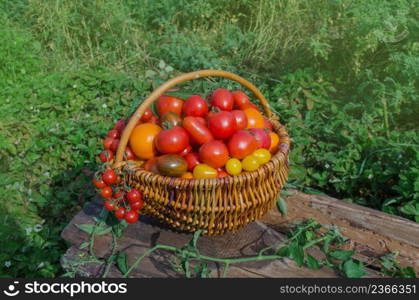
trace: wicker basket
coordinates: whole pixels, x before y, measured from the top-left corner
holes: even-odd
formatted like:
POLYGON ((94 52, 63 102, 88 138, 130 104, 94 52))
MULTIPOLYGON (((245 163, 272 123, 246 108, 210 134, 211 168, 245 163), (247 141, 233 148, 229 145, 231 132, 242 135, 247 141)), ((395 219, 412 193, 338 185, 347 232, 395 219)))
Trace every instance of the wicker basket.
POLYGON ((279 123, 278 119, 271 111, 265 98, 255 86, 241 77, 228 72, 216 70, 202 70, 181 75, 170 80, 152 92, 150 96, 140 105, 131 118, 122 135, 113 166, 121 171, 121 184, 137 189, 143 193, 144 201, 143 214, 160 220, 175 229, 192 232, 199 230, 208 235, 217 235, 234 231, 243 226, 260 218, 274 206, 284 185, 288 175, 288 152, 290 145, 290 140, 284 127, 279 123), (186 179, 167 177, 143 170, 128 162, 122 160, 124 151, 132 131, 145 110, 161 95, 173 87, 184 82, 204 77, 223 77, 237 82, 251 91, 259 100, 265 111, 266 115, 273 125, 273 129, 280 137, 278 150, 269 162, 252 172, 244 172, 237 176, 212 179, 186 179))

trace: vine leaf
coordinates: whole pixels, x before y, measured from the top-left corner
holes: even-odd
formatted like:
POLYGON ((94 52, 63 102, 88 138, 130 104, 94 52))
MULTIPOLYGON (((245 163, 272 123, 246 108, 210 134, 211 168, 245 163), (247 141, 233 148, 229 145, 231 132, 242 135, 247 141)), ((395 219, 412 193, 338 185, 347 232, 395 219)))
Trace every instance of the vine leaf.
POLYGON ((277 202, 277 206, 279 211, 280 211, 282 215, 287 215, 287 205, 285 200, 281 197, 280 197, 277 202))
POLYGON ((354 251, 336 250, 338 251, 332 251, 328 254, 332 257, 341 260, 345 261, 349 259, 354 253, 354 251))
POLYGON ((107 227, 105 228, 101 227, 96 227, 96 226, 97 225, 89 224, 76 224, 75 226, 81 230, 91 235, 92 234, 94 233, 94 235, 103 235, 108 233, 111 232, 112 228, 113 227, 107 227), (96 230, 95 231, 95 226, 96 228, 96 230))
POLYGON ((348 278, 358 278, 362 277, 368 273, 364 270, 361 262, 357 263, 350 259, 343 263, 343 270, 345 274, 348 278))
POLYGON ((128 271, 127 262, 127 256, 125 252, 120 252, 117 257, 116 259, 116 263, 118 268, 121 272, 123 274, 124 274, 128 271))
POLYGON ((307 266, 311 269, 320 269, 321 266, 320 265, 316 258, 315 258, 309 254, 307 256, 306 262, 307 260, 307 266))
POLYGON ((290 258, 294 259, 294 260, 297 265, 298 266, 302 266, 302 265, 304 261, 304 252, 303 247, 302 247, 296 242, 294 242, 289 245, 290 258))
POLYGON ((84 243, 80 244, 79 249, 83 249, 89 246, 90 244, 90 242, 82 242, 84 243))

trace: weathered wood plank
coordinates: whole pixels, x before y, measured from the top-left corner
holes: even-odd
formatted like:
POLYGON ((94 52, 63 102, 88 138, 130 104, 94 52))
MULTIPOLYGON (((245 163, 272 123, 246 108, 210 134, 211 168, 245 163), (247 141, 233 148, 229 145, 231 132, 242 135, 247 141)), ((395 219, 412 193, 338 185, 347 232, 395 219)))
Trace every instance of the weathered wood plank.
POLYGON ((286 197, 288 212, 287 216, 282 217, 280 213, 276 210, 270 211, 261 221, 271 227, 280 232, 286 232, 294 222, 302 220, 306 218, 312 218, 323 225, 330 224, 336 225, 340 228, 343 235, 350 240, 347 246, 348 249, 352 249, 359 253, 358 258, 368 262, 372 258, 395 251, 400 251, 398 259, 402 266, 412 266, 419 272, 419 223, 413 222, 406 219, 384 213, 379 211, 342 201, 328 196, 314 195, 310 195, 294 190, 293 195, 286 197))
MULTIPOLYGON (((230 258, 256 255, 260 249, 278 242, 284 239, 283 235, 259 222, 254 222, 238 232, 214 237, 202 236, 198 241, 197 247, 203 255, 218 257, 230 258)), ((161 227, 144 217, 140 222, 128 227, 119 241, 119 250, 127 253, 129 265, 133 263, 137 257, 156 244, 165 244, 180 247, 184 246, 191 238, 192 234, 177 233, 161 227)), ((327 268, 316 270, 296 266, 292 260, 284 258, 279 260, 243 263, 231 265, 227 277, 336 277, 337 275, 334 270, 327 268)), ((72 220, 62 233, 62 237, 73 245, 64 257, 68 261, 73 261, 87 255, 86 250, 79 250, 78 247, 89 238, 88 234, 78 229, 74 224, 93 224, 93 216, 98 215, 101 206, 96 203, 90 204, 72 220)), ((182 276, 171 269, 169 261, 171 254, 159 250, 142 261, 139 267, 131 275, 135 277, 177 277, 182 276)), ((97 257, 106 257, 110 255, 112 242, 111 235, 96 236, 94 250, 97 257)), ((99 276, 103 270, 103 266, 95 264, 87 264, 82 268, 81 275, 99 276)), ((213 272, 212 276, 220 276, 224 267, 214 263, 208 265, 213 272)), ((112 268, 109 276, 121 277, 118 270, 112 268)))

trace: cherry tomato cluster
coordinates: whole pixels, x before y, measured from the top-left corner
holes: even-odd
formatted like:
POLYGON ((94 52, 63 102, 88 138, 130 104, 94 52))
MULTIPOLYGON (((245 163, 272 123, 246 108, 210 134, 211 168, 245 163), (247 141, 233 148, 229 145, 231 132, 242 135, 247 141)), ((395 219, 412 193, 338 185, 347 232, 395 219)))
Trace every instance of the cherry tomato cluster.
MULTIPOLYGON (((165 176, 180 177, 187 179, 216 178, 238 175, 243 171, 254 171, 271 159, 271 155, 277 151, 279 140, 278 134, 272 131, 272 125, 261 113, 258 108, 243 91, 237 90, 232 92, 223 88, 218 88, 206 99, 198 95, 194 95, 185 100, 173 96, 163 95, 157 100, 155 108, 157 117, 151 109, 147 108, 132 133, 129 140, 130 149, 138 160, 144 160, 143 169, 165 176)), ((118 139, 118 135, 112 131, 110 138, 118 139)), ((102 156, 111 157, 111 153, 106 152, 102 156)))

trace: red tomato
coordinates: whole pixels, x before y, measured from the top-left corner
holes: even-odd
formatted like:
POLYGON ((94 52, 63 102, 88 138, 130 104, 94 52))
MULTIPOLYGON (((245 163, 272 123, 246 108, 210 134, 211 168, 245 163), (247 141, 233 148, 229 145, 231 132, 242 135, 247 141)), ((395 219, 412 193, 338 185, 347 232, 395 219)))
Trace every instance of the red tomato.
POLYGON ((214 139, 213 136, 210 131, 202 122, 202 121, 195 117, 187 117, 183 120, 182 124, 183 128, 185 128, 188 133, 192 138, 192 140, 198 144, 203 144, 214 139))
POLYGON ((108 137, 115 139, 119 138, 120 136, 120 134, 118 130, 114 129, 110 130, 108 133, 108 137))
POLYGON ((250 102, 246 104, 241 107, 240 109, 243 110, 250 108, 252 108, 258 111, 259 111, 259 109, 257 105, 249 101, 250 102))
POLYGON ((105 198, 109 198, 111 197, 113 192, 111 187, 107 186, 105 187, 101 190, 100 195, 105 198))
POLYGON ((98 189, 103 189, 105 186, 106 188, 106 186, 105 182, 101 179, 99 179, 93 178, 93 185, 98 189))
POLYGON ((144 112, 140 119, 140 121, 145 122, 149 122, 147 121, 151 120, 152 116, 154 115, 151 109, 149 108, 147 108, 144 112))
POLYGON ((256 150, 257 144, 255 137, 249 132, 245 130, 241 130, 237 132, 231 137, 231 138, 228 143, 228 148, 230 155, 236 158, 241 159, 249 155, 255 150, 256 150))
POLYGON ((185 157, 184 157, 187 163, 188 167, 188 171, 192 171, 198 164, 200 164, 199 156, 198 154, 194 152, 191 152, 187 154, 186 153, 185 157))
POLYGON ((125 215, 126 211, 124 207, 119 207, 115 212, 115 216, 119 219, 123 219, 125 215))
POLYGON ((159 123, 159 121, 157 117, 153 115, 149 121, 146 123, 157 124, 159 123))
POLYGON ((157 103, 157 113, 161 116, 168 112, 172 112, 178 114, 176 115, 181 115, 184 103, 184 101, 183 100, 173 96, 165 95, 163 95, 158 98, 157 103))
POLYGON ((201 117, 196 117, 197 120, 205 126, 207 126, 207 122, 206 122, 205 118, 201 117))
POLYGON ((247 123, 248 123, 246 114, 243 111, 239 110, 234 110, 231 112, 234 116, 236 121, 236 124, 237 130, 245 129, 247 127, 247 123))
POLYGON ((206 143, 201 146, 199 152, 199 156, 200 160, 211 167, 216 168, 223 167, 227 161, 229 157, 228 150, 226 146, 223 142, 217 140, 213 140, 206 143))
POLYGON ((271 139, 267 131, 267 130, 259 128, 252 128, 248 130, 254 135, 257 143, 257 148, 262 148, 269 149, 271 145, 271 139))
POLYGON ((112 143, 110 147, 110 150, 114 152, 116 152, 118 148, 119 142, 121 140, 117 139, 113 139, 112 143))
POLYGON ((273 130, 272 123, 266 118, 264 118, 264 127, 270 130, 271 131, 273 130))
POLYGON ((201 117, 205 117, 208 112, 208 105, 207 103, 201 96, 197 95, 193 95, 186 100, 183 108, 183 112, 184 116, 201 117))
POLYGON ((112 169, 108 169, 110 170, 105 171, 102 176, 102 180, 107 184, 109 185, 117 183, 118 177, 114 170, 112 169))
POLYGON ((232 111, 234 102, 232 93, 226 89, 222 88, 218 88, 220 89, 215 90, 210 97, 211 104, 213 107, 217 107, 222 110, 228 111, 232 111))
POLYGON ((116 207, 115 203, 113 201, 107 200, 104 203, 104 205, 105 209, 109 211, 113 211, 116 207))
POLYGON ((124 154, 124 160, 134 160, 136 158, 134 153, 129 146, 126 146, 126 148, 124 154))
POLYGON ((114 156, 113 152, 109 150, 105 150, 101 152, 99 156, 100 160, 104 163, 112 160, 114 156))
POLYGON ((154 168, 156 160, 157 162, 157 157, 152 157, 154 158, 149 159, 145 162, 144 166, 143 166, 146 171, 155 172, 155 168, 154 168))
POLYGON ((130 203, 130 206, 132 210, 136 211, 141 210, 142 206, 143 208, 143 203, 142 201, 138 201, 136 202, 130 203))
POLYGON ((180 152, 186 148, 189 144, 189 137, 187 131, 183 128, 179 126, 172 127, 174 128, 161 131, 156 138, 156 147, 159 152, 167 154, 175 154, 180 152))
POLYGON ((115 193, 114 192, 113 199, 116 200, 118 202, 122 201, 124 198, 124 190, 120 189, 115 193))
POLYGON ((248 97, 243 91, 239 90, 236 90, 232 92, 234 103, 234 104, 237 108, 241 109, 246 106, 249 102, 249 98, 248 97))
POLYGON ((136 211, 132 210, 126 213, 124 218, 127 223, 132 224, 136 223, 137 222, 139 218, 139 214, 136 211))
POLYGON ((139 202, 137 201, 142 201, 142 196, 140 192, 136 189, 131 189, 127 194, 127 198, 130 203, 139 202))
POLYGON ((114 140, 115 139, 111 138, 108 137, 103 140, 103 145, 105 149, 110 149, 111 146, 114 140))
POLYGON ((221 178, 229 176, 227 172, 223 171, 218 171, 218 173, 217 178, 221 178))
POLYGON ((123 131, 126 125, 125 122, 124 118, 117 121, 117 122, 113 128, 113 129, 118 131, 118 132, 120 136, 123 131))
POLYGON ((183 156, 184 156, 192 151, 192 148, 189 144, 186 148, 179 153, 178 154, 178 155, 183 156))
POLYGON ((228 138, 234 134, 237 130, 237 126, 235 116, 230 112, 225 111, 219 112, 214 114, 208 121, 208 125, 209 129, 215 138, 224 139, 228 138))

